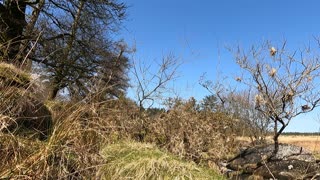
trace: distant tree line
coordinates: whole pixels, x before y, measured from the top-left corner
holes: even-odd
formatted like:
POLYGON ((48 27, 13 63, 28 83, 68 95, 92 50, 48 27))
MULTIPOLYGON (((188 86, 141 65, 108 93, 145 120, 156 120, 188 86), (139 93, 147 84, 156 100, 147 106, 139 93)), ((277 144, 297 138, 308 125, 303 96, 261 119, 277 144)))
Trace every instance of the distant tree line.
POLYGON ((320 132, 285 132, 281 135, 287 136, 285 135, 290 136, 319 136, 320 134, 320 132))

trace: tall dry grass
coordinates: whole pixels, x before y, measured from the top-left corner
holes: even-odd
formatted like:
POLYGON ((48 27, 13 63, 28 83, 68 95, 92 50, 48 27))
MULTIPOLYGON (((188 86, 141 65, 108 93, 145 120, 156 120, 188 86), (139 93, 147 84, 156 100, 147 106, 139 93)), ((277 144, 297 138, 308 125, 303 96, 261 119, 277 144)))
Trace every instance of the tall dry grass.
MULTIPOLYGON (((17 122, 15 128, 5 128, 0 130, 0 157, 3 161, 0 165, 0 179, 86 179, 99 178, 101 173, 109 160, 101 154, 101 150, 117 142, 127 140, 136 140, 144 143, 148 142, 154 144, 163 150, 178 156, 182 159, 191 160, 202 165, 213 164, 233 153, 236 146, 234 139, 234 130, 236 126, 230 118, 223 114, 210 112, 201 112, 196 109, 193 101, 180 102, 176 104, 168 111, 151 114, 138 108, 131 100, 124 98, 96 102, 94 97, 89 96, 81 101, 76 102, 68 101, 57 101, 43 102, 35 97, 38 92, 36 87, 29 89, 31 81, 23 72, 18 76, 19 71, 12 66, 1 66, 3 68, 9 67, 9 72, 13 73, 12 77, 5 76, 4 70, 0 68, 0 76, 9 80, 1 81, 0 98, 2 102, 0 110, 0 120, 2 125, 12 120, 17 122), (42 108, 46 109, 44 115, 47 119, 36 113, 42 108), (44 133, 42 141, 34 135, 38 133, 40 136, 44 133), (21 123, 17 121, 22 115, 24 119, 21 123), (26 128, 18 128, 28 122, 26 128), (29 117, 36 114, 36 118, 29 117), (38 126, 44 123, 44 127, 38 126), (29 129, 31 134, 27 133, 29 129)), ((180 171, 184 165, 176 171, 180 171)))
POLYGON ((106 163, 100 155, 100 150, 104 147, 111 143, 116 142, 121 139, 125 139, 129 138, 131 120, 124 125, 127 119, 134 117, 134 113, 129 112, 128 102, 119 100, 109 100, 111 101, 101 103, 81 102, 74 103, 70 102, 58 102, 56 101, 48 102, 47 105, 52 113, 54 124, 52 128, 52 133, 46 141, 42 141, 26 136, 21 136, 11 133, 0 132, 0 158, 3 160, 0 166, 0 178, 15 179, 87 179, 93 178, 100 167, 106 163))
MULTIPOLYGON (((95 103, 91 102, 60 102, 54 101, 46 103, 53 115, 54 123, 51 136, 46 141, 42 141, 24 136, 18 136, 13 134, 0 132, 0 158, 3 160, 0 166, 0 178, 15 179, 89 179, 97 176, 97 172, 101 172, 101 168, 105 167, 108 160, 102 156, 101 151, 110 145, 125 140, 137 140, 137 134, 146 133, 143 142, 149 142, 155 144, 164 151, 167 151, 186 160, 192 160, 203 165, 214 162, 223 158, 229 154, 235 148, 232 137, 232 126, 227 127, 231 120, 220 114, 202 114, 187 108, 189 104, 184 104, 169 111, 154 116, 150 116, 146 113, 141 115, 138 108, 129 100, 123 99, 95 103), (145 124, 141 125, 141 118, 144 118, 145 124)), ((213 166, 217 172, 216 166, 213 166)))
MULTIPOLYGON (((45 96, 40 83, 33 80, 29 74, 11 65, 0 63, 0 166, 0 179, 91 179, 100 178, 102 173, 105 177, 109 177, 107 167, 111 161, 105 154, 109 147, 120 147, 119 152, 129 148, 115 145, 120 141, 139 141, 143 143, 152 143, 163 151, 173 154, 169 156, 156 149, 149 154, 156 164, 160 164, 159 168, 151 169, 147 174, 153 175, 165 171, 169 172, 169 177, 180 173, 181 179, 193 179, 194 174, 198 177, 210 176, 211 172, 204 170, 199 171, 195 163, 203 165, 211 164, 214 170, 218 171, 217 167, 212 164, 227 157, 235 150, 236 144, 234 140, 234 130, 236 126, 226 115, 220 113, 206 112, 198 112, 193 101, 180 102, 173 105, 171 109, 166 112, 151 114, 147 111, 141 111, 132 100, 124 98, 106 100, 97 102, 93 94, 80 101, 54 101, 44 102, 45 96), (194 163, 184 163, 181 159, 194 161, 194 163), (186 176, 188 170, 194 172, 186 176), (165 164, 171 164, 168 168, 165 164), (174 155, 180 157, 175 159, 174 155)), ((145 144, 141 144, 131 148, 129 153, 141 153, 136 151, 145 151, 145 144)), ((120 160, 122 154, 118 154, 120 160)), ((129 173, 137 173, 133 171, 129 173)))
POLYGON ((63 119, 56 119, 60 121, 55 122, 52 134, 47 141, 41 141, 24 137, 1 133, 1 145, 3 153, 1 154, 5 160, 3 164, 0 168, 0 178, 19 179, 46 179, 85 178, 91 177, 98 165, 102 163, 100 159, 99 152, 100 145, 104 142, 93 128, 88 126, 86 127, 78 120, 83 114, 80 107, 76 111, 69 111, 69 115, 63 119))

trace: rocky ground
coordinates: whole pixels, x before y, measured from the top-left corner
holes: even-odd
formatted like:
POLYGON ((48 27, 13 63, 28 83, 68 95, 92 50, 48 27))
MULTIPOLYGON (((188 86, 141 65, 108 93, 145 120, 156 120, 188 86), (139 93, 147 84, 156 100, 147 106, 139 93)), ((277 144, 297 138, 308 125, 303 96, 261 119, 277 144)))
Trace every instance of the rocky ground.
POLYGON ((227 176, 231 179, 289 179, 320 179, 320 165, 318 160, 307 150, 301 147, 293 145, 285 144, 280 144, 278 153, 276 155, 272 155, 274 148, 274 144, 268 144, 270 145, 265 145, 246 149, 241 152, 235 157, 224 164, 224 170, 227 176))

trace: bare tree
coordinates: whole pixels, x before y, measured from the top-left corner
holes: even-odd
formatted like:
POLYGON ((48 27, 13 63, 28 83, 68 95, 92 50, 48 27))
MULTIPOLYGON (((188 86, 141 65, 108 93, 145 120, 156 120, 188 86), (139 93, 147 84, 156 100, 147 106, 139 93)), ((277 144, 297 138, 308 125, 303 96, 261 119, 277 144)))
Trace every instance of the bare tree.
POLYGON ((228 93, 226 97, 227 101, 225 109, 226 112, 232 115, 232 118, 238 119, 239 121, 242 133, 248 135, 251 139, 252 142, 256 143, 260 143, 264 141, 266 136, 268 133, 270 126, 271 122, 270 122, 269 118, 264 117, 262 113, 261 112, 256 110, 254 102, 251 101, 253 95, 251 91, 249 90, 240 90, 237 92, 228 93), (246 131, 245 133, 242 131, 246 131))
MULTIPOLYGON (((86 91, 86 82, 93 78, 102 67, 106 68, 108 63, 112 65, 116 56, 118 56, 118 49, 114 49, 116 40, 108 36, 112 33, 117 31, 121 26, 122 21, 125 19, 127 6, 123 3, 116 0, 75 0, 71 1, 63 0, 59 1, 55 0, 0 0, 0 60, 12 63, 19 67, 27 67, 30 71, 31 67, 31 62, 37 62, 37 67, 41 67, 40 70, 46 74, 51 83, 52 88, 51 99, 55 98, 59 90, 67 88, 72 95, 78 96, 77 92, 82 93, 86 91)), ((121 62, 127 63, 128 58, 123 57, 121 62)))
POLYGON ((139 141, 143 141, 145 136, 150 132, 148 128, 147 123, 143 115, 145 108, 151 108, 155 102, 164 97, 166 93, 169 93, 170 89, 168 86, 170 82, 177 78, 177 71, 180 65, 179 61, 180 60, 173 55, 174 54, 170 54, 162 59, 161 62, 155 62, 147 65, 143 62, 139 61, 133 61, 133 65, 132 70, 133 80, 132 84, 136 94, 136 101, 139 107, 139 117, 140 123, 142 130, 136 134, 139 141))
MULTIPOLYGON (((215 111, 224 113, 230 117, 235 120, 238 125, 237 131, 238 135, 245 135, 250 137, 252 142, 260 142, 260 140, 264 140, 265 136, 266 136, 270 126, 270 121, 267 117, 266 119, 261 112, 255 110, 255 104, 251 100, 253 95, 252 90, 242 90, 231 86, 226 84, 226 78, 222 80, 224 84, 218 80, 214 82, 210 80, 206 80, 203 75, 200 80, 200 84, 209 91, 212 95, 206 97, 213 97, 214 112, 215 111)), ((206 98, 203 100, 208 101, 208 99, 206 98)))
POLYGON ((207 81, 206 74, 203 74, 200 78, 199 83, 201 86, 208 90, 208 92, 212 95, 216 96, 217 98, 220 102, 218 106, 217 107, 217 111, 224 111, 226 103, 227 103, 227 96, 228 92, 230 93, 235 92, 236 89, 226 84, 227 78, 225 77, 222 79, 217 79, 216 81, 208 80, 207 81))
MULTIPOLYGON (((88 93, 86 88, 88 80, 94 78, 97 73, 103 66, 105 69, 107 64, 114 64, 115 58, 120 54, 124 53, 118 53, 119 49, 115 46, 115 42, 108 36, 111 32, 115 32, 120 25, 125 16, 126 5, 115 0, 109 1, 105 0, 97 1, 86 1, 82 0, 70 1, 58 1, 48 0, 48 4, 42 8, 42 15, 38 21, 37 26, 38 31, 44 32, 38 46, 37 53, 32 58, 32 60, 39 63, 41 67, 45 70, 51 82, 52 88, 51 99, 55 98, 58 93, 61 89, 67 88, 73 97, 82 96, 88 93)), ((122 58, 122 62, 127 63, 128 58, 122 58)))
MULTIPOLYGON (((106 57, 109 57, 110 61, 102 61, 94 78, 89 82, 87 82, 88 86, 84 88, 89 92, 91 93, 86 93, 93 97, 95 101, 99 102, 114 98, 119 98, 124 96, 126 90, 129 86, 129 79, 127 74, 130 66, 129 61, 125 54, 132 53, 132 49, 129 49, 126 44, 122 42, 122 43, 118 44, 118 50, 117 54, 106 52, 106 57)), ((79 89, 79 90, 83 89, 83 88, 79 89)))
POLYGON ((256 94, 254 98, 255 104, 255 108, 259 111, 267 118, 273 122, 274 133, 273 137, 274 143, 274 154, 278 153, 279 145, 278 138, 294 117, 314 110, 320 103, 320 60, 318 55, 312 51, 310 47, 292 52, 287 50, 285 41, 278 47, 272 46, 270 42, 266 42, 259 46, 254 46, 246 52, 239 47, 236 49, 235 58, 238 65, 243 69, 245 74, 237 80, 247 85, 251 88, 255 90, 256 94))
POLYGON ((177 78, 177 70, 181 64, 178 59, 172 54, 170 54, 162 59, 161 62, 154 62, 154 64, 149 64, 147 65, 143 63, 135 61, 133 63, 133 68, 132 66, 133 71, 134 81, 137 100, 138 105, 141 112, 147 103, 149 103, 147 107, 151 107, 157 99, 160 99, 163 95, 169 91, 168 85, 172 81, 177 78))

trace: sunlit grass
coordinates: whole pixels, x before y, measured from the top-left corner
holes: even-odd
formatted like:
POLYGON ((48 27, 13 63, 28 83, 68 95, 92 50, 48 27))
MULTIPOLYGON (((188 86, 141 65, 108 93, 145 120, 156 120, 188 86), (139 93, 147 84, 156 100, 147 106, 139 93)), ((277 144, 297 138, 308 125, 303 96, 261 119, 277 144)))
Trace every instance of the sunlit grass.
POLYGON ((133 142, 124 142, 119 144, 110 145, 103 149, 102 152, 103 157, 106 159, 107 163, 100 171, 101 177, 104 179, 133 179, 137 180, 148 179, 214 179, 224 179, 223 177, 213 170, 197 166, 194 162, 186 162, 174 156, 167 153, 161 151, 150 144, 146 144, 133 142))

